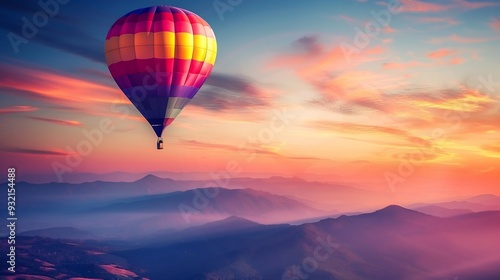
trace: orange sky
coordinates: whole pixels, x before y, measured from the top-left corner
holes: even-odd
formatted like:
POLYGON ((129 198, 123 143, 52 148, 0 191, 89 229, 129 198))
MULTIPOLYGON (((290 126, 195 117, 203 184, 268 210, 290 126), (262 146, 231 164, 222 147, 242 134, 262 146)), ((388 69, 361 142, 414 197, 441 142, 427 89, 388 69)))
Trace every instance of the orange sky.
MULTIPOLYGON (((22 181, 22 173, 53 173, 56 181, 69 172, 103 173, 116 171, 133 172, 164 171, 187 172, 219 172, 234 164, 242 169, 235 177, 249 173, 266 173, 351 183, 365 188, 397 192, 423 190, 431 196, 441 194, 457 195, 489 192, 499 194, 500 171, 500 123, 498 55, 499 18, 479 18, 476 13, 497 5, 478 5, 462 0, 459 14, 454 8, 436 3, 408 0, 393 21, 366 47, 347 56, 342 43, 351 42, 356 33, 353 28, 371 20, 370 9, 381 10, 385 7, 374 4, 364 10, 338 9, 330 15, 314 9, 308 14, 337 27, 336 32, 314 27, 315 21, 303 30, 291 32, 272 25, 266 34, 249 33, 245 40, 231 40, 232 24, 241 28, 249 24, 244 16, 213 24, 221 46, 212 79, 164 133, 165 150, 156 151, 154 133, 116 86, 103 63, 87 61, 68 70, 48 63, 35 63, 22 56, 3 57, 0 67, 0 86, 3 95, 0 113, 2 133, 1 148, 2 168, 17 167, 22 181)), ((53 52, 51 58, 60 61, 75 56, 67 52, 53 52)), ((33 48, 43 48, 33 43, 33 48)))

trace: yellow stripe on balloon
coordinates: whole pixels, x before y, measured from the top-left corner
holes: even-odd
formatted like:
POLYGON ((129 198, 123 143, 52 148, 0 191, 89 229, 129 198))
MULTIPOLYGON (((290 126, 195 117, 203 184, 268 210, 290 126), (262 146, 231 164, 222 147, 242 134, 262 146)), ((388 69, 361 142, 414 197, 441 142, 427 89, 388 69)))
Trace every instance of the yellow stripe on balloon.
POLYGON ((109 38, 105 43, 105 49, 108 65, 122 61, 128 61, 136 59, 149 59, 154 58, 169 59, 173 58, 186 59, 193 59, 197 61, 210 63, 214 66, 217 50, 217 44, 215 38, 211 38, 203 35, 194 35, 184 32, 157 32, 153 33, 145 32, 141 32, 134 34, 125 34, 109 38))
POLYGON ((216 53, 212 51, 208 51, 207 54, 207 58, 206 56, 205 62, 210 63, 208 64, 214 65, 215 63, 216 57, 216 53))
POLYGON ((216 53, 212 51, 208 51, 205 49, 188 47, 184 46, 170 47, 165 48, 165 46, 139 46, 135 47, 128 47, 110 51, 106 54, 107 64, 109 65, 123 61, 128 61, 138 59, 152 59, 150 58, 167 59, 175 58, 182 59, 192 59, 197 61, 204 62, 214 65, 216 58, 216 53))
POLYGON ((192 59, 198 61, 205 61, 207 54, 207 49, 205 47, 201 48, 195 47, 193 50, 193 55, 192 59))
POLYGON ((175 45, 178 46, 188 46, 193 47, 193 34, 184 32, 177 32, 179 33, 175 33, 175 45))
POLYGON ((105 50, 106 52, 123 47, 138 45, 181 45, 199 47, 203 47, 207 45, 207 39, 209 40, 208 44, 214 44, 209 42, 214 40, 214 38, 210 38, 204 35, 195 35, 185 32, 172 32, 166 31, 164 32, 157 32, 153 33, 147 32, 141 32, 133 34, 125 34, 107 39, 105 43, 105 50))

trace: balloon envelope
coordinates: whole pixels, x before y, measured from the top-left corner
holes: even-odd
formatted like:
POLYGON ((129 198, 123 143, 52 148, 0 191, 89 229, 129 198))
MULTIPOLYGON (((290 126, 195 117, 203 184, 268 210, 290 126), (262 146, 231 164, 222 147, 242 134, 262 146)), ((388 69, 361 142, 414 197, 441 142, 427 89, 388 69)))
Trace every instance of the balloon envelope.
POLYGON ((109 70, 117 84, 127 97, 151 125, 159 138, 165 127, 171 124, 174 119, 198 91, 208 77, 214 65, 217 51, 217 46, 214 34, 207 22, 197 15, 184 9, 168 6, 154 6, 133 11, 125 15, 116 21, 110 29, 107 35, 105 45, 105 55, 109 70))

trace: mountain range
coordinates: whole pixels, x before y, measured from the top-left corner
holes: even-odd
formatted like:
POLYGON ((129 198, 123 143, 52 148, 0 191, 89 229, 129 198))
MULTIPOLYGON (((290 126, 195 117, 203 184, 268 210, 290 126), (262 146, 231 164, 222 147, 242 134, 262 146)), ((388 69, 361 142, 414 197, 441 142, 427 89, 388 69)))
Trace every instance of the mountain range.
MULTIPOLYGON (((263 225, 238 217, 233 217, 184 230, 173 239, 159 236, 150 240, 154 244, 144 245, 106 241, 66 241, 41 237, 29 237, 30 248, 20 248, 20 255, 24 256, 23 250, 30 250, 28 274, 54 277, 62 273, 75 277, 133 279, 140 277, 151 279, 374 279, 480 279, 500 279, 500 244, 496 241, 500 233, 500 211, 492 211, 467 214, 446 218, 432 216, 398 206, 392 205, 371 213, 327 219, 301 225, 263 225), (50 257, 55 247, 58 252, 71 252, 73 257, 68 259, 50 257), (33 259, 49 263, 52 270, 48 270, 40 263, 33 265, 33 259)), ((20 257, 20 266, 29 258, 20 257)))

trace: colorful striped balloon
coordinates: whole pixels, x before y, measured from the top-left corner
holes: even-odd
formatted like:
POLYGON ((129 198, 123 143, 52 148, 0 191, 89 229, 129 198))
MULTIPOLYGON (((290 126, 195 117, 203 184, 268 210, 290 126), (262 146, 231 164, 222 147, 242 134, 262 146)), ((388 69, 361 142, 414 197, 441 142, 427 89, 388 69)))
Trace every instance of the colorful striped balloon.
POLYGON ((119 87, 150 124, 159 138, 165 127, 171 124, 174 119, 199 90, 209 75, 214 65, 217 51, 217 44, 213 31, 206 21, 197 15, 187 10, 169 6, 154 6, 133 11, 123 16, 114 23, 107 35, 105 45, 105 55, 109 70, 119 87))

